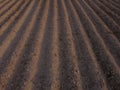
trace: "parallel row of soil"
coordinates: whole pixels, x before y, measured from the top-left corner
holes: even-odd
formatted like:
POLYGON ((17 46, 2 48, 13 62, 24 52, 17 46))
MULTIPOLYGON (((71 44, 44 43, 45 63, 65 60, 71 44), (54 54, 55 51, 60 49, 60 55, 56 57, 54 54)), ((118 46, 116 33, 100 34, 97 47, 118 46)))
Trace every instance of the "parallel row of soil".
POLYGON ((0 90, 120 90, 120 0, 0 0, 0 90))

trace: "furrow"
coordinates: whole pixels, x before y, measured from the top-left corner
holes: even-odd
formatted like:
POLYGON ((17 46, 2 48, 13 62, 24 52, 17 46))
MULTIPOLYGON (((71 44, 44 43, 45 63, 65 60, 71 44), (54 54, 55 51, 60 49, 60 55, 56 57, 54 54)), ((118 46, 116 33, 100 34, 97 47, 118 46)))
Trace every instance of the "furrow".
POLYGON ((103 24, 103 23, 99 17, 98 17, 96 13, 94 13, 95 12, 91 9, 89 8, 91 7, 87 7, 83 2, 84 7, 83 5, 84 9, 88 12, 86 12, 90 19, 91 19, 97 30, 95 31, 98 32, 100 35, 102 39, 103 37, 104 43, 105 43, 107 47, 110 51, 114 57, 115 59, 115 60, 120 67, 119 57, 120 55, 119 51, 120 47, 120 44, 116 37, 112 34, 110 34, 110 30, 107 28, 105 24, 103 24), (92 12, 93 12, 93 13, 89 13, 92 12))
MULTIPOLYGON (((11 76, 15 70, 16 66, 16 64, 18 61, 19 57, 22 52, 22 51, 24 48, 26 42, 29 36, 34 24, 32 23, 34 22, 31 22, 28 24, 32 26, 28 27, 24 33, 23 37, 21 38, 18 45, 16 49, 12 55, 13 56, 9 59, 11 59, 5 71, 1 76, 0 79, 0 83, 1 83, 3 84, 0 84, 0 88, 3 90, 6 90, 4 89, 8 86, 6 86, 11 76)), ((29 8, 31 8, 33 4, 31 4, 29 8)), ((29 10, 28 11, 29 13, 29 10)), ((33 19, 34 21, 34 18, 33 19)))
POLYGON ((20 1, 14 0, 12 1, 8 4, 9 5, 4 7, 6 8, 2 8, 2 10, 0 12, 0 17, 6 13, 8 11, 18 2, 20 1))
POLYGON ((0 47, 0 58, 1 58, 7 49, 12 40, 14 39, 17 33, 20 29, 20 28, 24 22, 24 21, 27 17, 31 8, 32 8, 33 2, 30 7, 28 9, 24 14, 20 20, 19 23, 16 24, 13 29, 6 38, 0 47))
MULTIPOLYGON (((68 14, 71 15, 73 14, 73 16, 68 16, 71 17, 71 24, 73 31, 72 30, 73 34, 74 38, 75 38, 75 42, 77 54, 79 60, 78 61, 80 71, 81 75, 82 82, 82 86, 84 90, 96 90, 96 87, 99 90, 99 89, 102 90, 106 90, 106 85, 101 73, 101 70, 100 70, 98 65, 96 61, 96 58, 93 52, 91 47, 90 47, 91 45, 87 36, 85 32, 84 33, 84 29, 79 20, 78 13, 77 15, 76 11, 71 3, 70 1, 70 6, 67 7, 70 9, 68 10, 69 12, 72 9, 73 11, 73 12, 71 11, 72 12, 68 14), (95 83, 94 86, 91 86, 91 83, 95 83), (88 77, 90 80, 89 82, 87 79, 88 77), (71 8, 68 7, 73 7, 71 8), (86 67, 87 66, 89 67, 86 67)), ((66 2, 66 7, 68 3, 69 2, 66 2)))
MULTIPOLYGON (((102 18, 102 16, 104 16, 105 18, 104 18, 104 23, 106 18, 107 19, 109 23, 113 23, 115 27, 118 27, 118 29, 120 29, 119 27, 119 24, 114 21, 114 19, 109 16, 109 14, 106 13, 106 12, 96 5, 94 2, 92 4, 93 4, 93 7, 96 7, 100 11, 99 13, 98 12, 96 12, 96 9, 94 9, 95 12, 99 14, 100 12, 103 13, 100 16, 102 18), (102 15, 103 14, 103 15, 102 15)), ((106 24, 108 24, 107 22, 106 24)), ((109 24, 108 26, 110 26, 109 24)), ((119 16, 119 15, 118 15, 119 16)))
POLYGON ((59 44, 58 40, 59 42, 58 37, 58 29, 59 31, 58 24, 58 0, 54 0, 54 22, 53 20, 54 24, 53 33, 53 38, 52 36, 53 40, 53 41, 52 45, 53 43, 52 48, 53 46, 52 55, 52 59, 53 57, 52 64, 52 76, 53 74, 52 79, 51 90, 58 90, 60 86, 59 75, 59 71, 60 69, 59 68, 60 64, 59 66, 60 62, 59 59, 60 61, 59 52, 59 44))
POLYGON ((111 18, 107 15, 99 8, 93 3, 88 1, 86 1, 94 11, 103 21, 104 23, 105 21, 105 23, 116 37, 120 40, 120 34, 119 36, 120 32, 120 27, 114 22, 112 18, 111 18))
POLYGON ((12 52, 13 54, 18 44, 19 40, 22 36, 23 35, 28 24, 28 22, 32 19, 30 19, 32 15, 31 13, 33 12, 33 9, 32 9, 29 15, 22 26, 21 27, 16 36, 11 42, 8 48, 3 55, 0 62, 0 74, 3 72, 10 61, 10 59, 12 55, 12 52), (30 16, 30 14, 31 14, 31 15, 30 16))
MULTIPOLYGON (((38 70, 40 69, 40 70, 44 70, 45 72, 45 69, 41 69, 40 68, 42 68, 41 66, 43 65, 39 64, 41 65, 38 64, 41 63, 44 65, 44 63, 41 62, 45 62, 41 60, 43 59, 44 61, 45 59, 40 57, 44 56, 40 54, 42 54, 43 45, 42 47, 43 44, 42 44, 44 41, 45 36, 46 32, 46 25, 48 17, 48 12, 50 4, 50 1, 45 1, 45 3, 44 7, 45 5, 44 9, 43 14, 40 21, 40 25, 38 29, 39 30, 36 37, 36 40, 33 53, 32 54, 32 58, 30 62, 29 69, 30 69, 29 76, 26 82, 25 83, 24 90, 28 89, 31 90, 44 89, 41 87, 45 87, 44 88, 46 87, 41 85, 39 88, 38 84, 42 84, 40 82, 42 79, 42 78, 37 78, 37 76, 38 72, 39 72, 38 70), (36 77, 37 79, 37 80, 36 82, 36 77), (38 79, 41 79, 40 81, 38 79), (37 84, 34 83, 38 82, 37 83, 37 84)), ((47 65, 47 64, 45 65, 46 67, 47 65)), ((47 63, 46 61, 45 63, 47 63)), ((44 80, 43 82, 45 82, 44 80)))
POLYGON ((114 2, 113 0, 109 0, 109 3, 113 4, 115 7, 120 8, 119 4, 114 2))
POLYGON ((120 19, 120 0, 0 0, 0 90, 120 90, 120 19))
POLYGON ((94 1, 96 4, 97 5, 103 10, 112 18, 114 19, 114 21, 120 25, 120 19, 119 21, 120 17, 120 16, 119 16, 112 11, 103 4, 101 2, 94 0, 94 1))
MULTIPOLYGON (((2 58, 2 60, 0 64, 0 68, 1 70, 0 71, 2 71, 6 70, 4 69, 6 68, 2 69, 3 67, 7 67, 7 66, 10 61, 10 59, 12 55, 12 52, 13 54, 19 42, 19 38, 20 40, 25 31, 27 24, 28 26, 28 22, 30 22, 30 21, 29 17, 30 19, 32 15, 32 13, 34 9, 33 9, 32 9, 29 15, 20 29, 16 36, 12 41, 5 53, 2 58), (30 14, 31 14, 31 15, 30 16, 30 14)), ((34 7, 33 8, 36 6, 34 4, 34 7)), ((0 72, 0 73, 1 73, 2 72, 0 72)))
POLYGON ((58 22, 59 20, 58 26, 59 30, 58 34, 59 44, 60 49, 59 47, 59 55, 61 58, 60 57, 60 62, 59 66, 60 70, 59 76, 60 80, 60 84, 59 89, 62 90, 67 90, 72 89, 74 90, 79 89, 81 90, 82 86, 81 88, 80 82, 82 81, 79 81, 80 79, 79 69, 78 69, 77 65, 75 65, 77 61, 76 60, 76 54, 74 52, 76 51, 72 52, 73 48, 72 50, 73 43, 71 39, 70 41, 71 37, 73 39, 71 36, 71 32, 72 31, 68 32, 70 27, 66 27, 69 25, 67 21, 65 20, 69 20, 65 17, 67 17, 67 13, 65 13, 66 10, 64 6, 64 2, 62 2, 58 0, 58 22), (76 61, 73 61, 74 60, 76 61))
POLYGON ((120 12, 119 8, 115 7, 111 4, 109 4, 105 1, 102 1, 100 0, 105 6, 109 8, 114 12, 120 16, 120 12))
POLYGON ((67 43, 71 46, 69 46, 70 50, 71 58, 73 61, 71 61, 73 64, 73 68, 74 66, 73 72, 76 78, 77 79, 73 82, 76 83, 76 86, 78 90, 82 90, 81 81, 81 77, 78 66, 78 62, 75 48, 73 35, 72 34, 71 26, 69 22, 69 17, 68 19, 69 16, 64 2, 62 0, 63 10, 64 8, 65 17, 64 15, 66 25, 66 29, 67 33, 66 31, 68 37, 67 37, 69 41, 69 43, 67 43))
MULTIPOLYGON (((83 19, 81 18, 82 17, 82 13, 80 18, 84 21, 85 21, 89 23, 86 23, 86 25, 84 25, 84 22, 83 25, 85 28, 86 26, 88 27, 91 28, 91 31, 89 30, 89 32, 87 30, 89 29, 86 28, 86 31, 89 37, 91 33, 91 37, 94 37, 95 36, 96 38, 93 39, 99 38, 97 40, 94 40, 97 41, 97 40, 100 40, 100 41, 98 41, 100 45, 101 44, 101 48, 103 48, 104 53, 106 53, 106 55, 108 55, 110 61, 110 59, 114 67, 115 66, 117 69, 119 71, 119 68, 114 59, 114 58, 112 55, 109 51, 106 45, 104 42, 104 40, 101 38, 101 36, 98 34, 98 32, 96 31, 96 28, 88 16, 87 13, 83 11, 85 11, 82 7, 80 8, 81 9, 81 12, 83 12, 83 16, 86 16, 83 19), (92 36, 92 32, 94 34, 94 36, 92 36)), ((79 8, 81 5, 79 5, 79 8)), ((79 2, 82 3, 82 2, 79 2)), ((91 38, 90 39, 91 40, 91 38)), ((92 43, 92 41, 91 42, 92 43)), ((78 2, 77 2, 78 3, 78 2)), ((93 41, 94 42, 94 41, 93 41)), ((97 44, 96 45, 97 45, 97 44)), ((93 49, 94 50, 94 49, 93 49)), ((98 51, 99 51, 99 50, 98 51)), ((116 69, 115 69, 116 70, 116 69)), ((119 73, 119 72, 118 72, 119 73)))
POLYGON ((35 77, 33 81, 34 82, 34 86, 33 89, 36 90, 42 89, 45 90, 43 89, 48 90, 50 90, 51 86, 52 75, 51 71, 52 73, 51 69, 52 65, 52 56, 51 58, 52 52, 51 54, 52 48, 51 46, 52 44, 53 27, 53 12, 54 4, 53 0, 51 0, 50 3, 48 11, 48 14, 46 23, 44 35, 43 40, 41 47, 40 53, 41 52, 39 56, 39 60, 37 66, 39 66, 36 73, 35 77), (45 53, 47 54, 44 54, 45 53))
POLYGON ((25 2, 22 7, 18 10, 19 11, 15 13, 9 20, 9 21, 2 26, 0 28, 1 28, 0 33, 0 42, 1 40, 0 44, 3 42, 1 41, 5 41, 4 40, 7 36, 9 33, 10 31, 11 33, 11 30, 15 25, 18 21, 19 23, 19 20, 22 16, 26 10, 26 9, 29 5, 31 2, 30 0, 28 0, 27 2, 26 0, 26 4, 25 2))
MULTIPOLYGON (((104 50, 106 49, 104 45, 104 43, 103 45, 101 41, 102 46, 101 47, 99 42, 95 42, 99 40, 100 39, 97 39, 98 36, 97 34, 97 37, 93 38, 95 37, 92 38, 91 42, 93 46, 92 46, 95 53, 98 59, 98 63, 99 63, 104 75, 108 85, 108 89, 112 88, 110 89, 113 90, 117 89, 116 90, 119 88, 120 81, 119 83, 118 79, 120 79, 119 71, 119 67, 118 69, 117 66, 114 61, 114 58, 110 54, 108 50, 104 50), (113 85, 112 83, 114 80, 115 84, 113 85), (95 40, 96 38, 97 40, 95 40), (96 46, 97 45, 99 46, 96 46), (97 48, 98 47, 100 48, 97 48), (108 60, 110 61, 107 61, 108 60), (112 87, 111 86, 112 84, 112 87)), ((90 34, 90 33, 91 32, 87 33, 90 34)), ((82 4, 82 1, 81 2, 82 4)))
MULTIPOLYGON (((1 83, 2 83, 0 87, 4 90, 9 80, 9 79, 15 70, 16 66, 17 68, 16 64, 18 61, 20 54, 21 56, 22 51, 24 48, 26 42, 29 36, 34 24, 33 23, 34 22, 32 22, 28 24, 32 26, 28 27, 24 33, 23 37, 21 38, 18 45, 11 58, 9 59, 11 59, 9 64, 8 65, 8 66, 5 71, 2 75, 2 77, 0 79, 1 83)), ((35 19, 33 18, 31 21, 32 21, 35 19)))
POLYGON ((24 2, 24 0, 21 0, 21 1, 14 5, 12 9, 7 12, 6 13, 6 14, 0 17, 1 18, 0 21, 0 28, 3 24, 4 26, 5 21, 6 23, 8 19, 9 20, 10 17, 13 16, 16 11, 18 7, 22 6, 24 2))
POLYGON ((107 1, 111 3, 109 4, 113 6, 110 6, 116 8, 119 10, 120 8, 119 3, 116 3, 112 0, 113 1, 109 0, 107 1))
MULTIPOLYGON (((10 0, 6 0, 6 2, 3 3, 0 5, 0 9, 4 8, 5 6, 7 6, 7 4, 9 4, 10 0)), ((5 1, 5 0, 4 0, 5 1)))

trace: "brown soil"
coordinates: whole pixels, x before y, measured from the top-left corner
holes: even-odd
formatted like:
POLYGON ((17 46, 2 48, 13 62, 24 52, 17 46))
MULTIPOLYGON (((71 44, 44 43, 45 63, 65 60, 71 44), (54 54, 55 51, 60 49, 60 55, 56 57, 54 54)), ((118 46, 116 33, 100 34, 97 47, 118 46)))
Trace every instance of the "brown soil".
POLYGON ((120 90, 120 5, 120 0, 1 0, 0 3, 0 90, 120 90))

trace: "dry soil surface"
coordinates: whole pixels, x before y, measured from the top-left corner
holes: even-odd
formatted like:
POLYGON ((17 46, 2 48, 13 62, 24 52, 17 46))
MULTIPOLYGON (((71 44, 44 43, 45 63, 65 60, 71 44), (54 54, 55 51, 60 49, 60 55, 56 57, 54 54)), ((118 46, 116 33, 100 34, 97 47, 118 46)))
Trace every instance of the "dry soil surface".
POLYGON ((0 90, 120 90, 120 0, 0 0, 0 90))

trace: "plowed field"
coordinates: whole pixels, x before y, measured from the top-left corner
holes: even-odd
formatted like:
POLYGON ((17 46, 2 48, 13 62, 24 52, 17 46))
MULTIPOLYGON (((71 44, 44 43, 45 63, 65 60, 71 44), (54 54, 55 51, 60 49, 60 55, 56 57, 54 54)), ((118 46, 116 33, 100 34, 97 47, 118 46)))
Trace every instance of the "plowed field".
POLYGON ((0 90, 120 90, 120 0, 0 0, 0 90))

